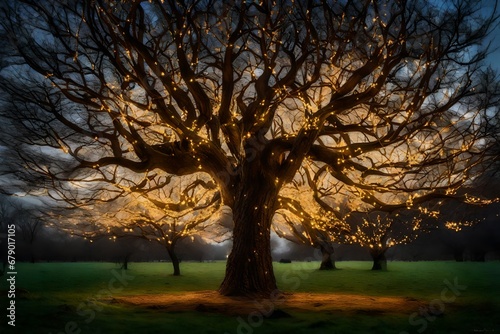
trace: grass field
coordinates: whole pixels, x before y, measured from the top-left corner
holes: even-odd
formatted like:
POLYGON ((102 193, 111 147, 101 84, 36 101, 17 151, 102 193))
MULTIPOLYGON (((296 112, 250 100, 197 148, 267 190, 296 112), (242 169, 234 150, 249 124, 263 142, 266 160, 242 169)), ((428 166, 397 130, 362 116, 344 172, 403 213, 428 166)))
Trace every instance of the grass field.
MULTIPOLYGON (((186 295, 197 291, 216 290, 223 277, 225 264, 221 262, 209 263, 182 263, 183 276, 170 276, 171 268, 168 263, 133 263, 125 274, 114 263, 56 263, 18 264, 16 280, 16 327, 7 326, 5 314, 0 325, 0 333, 233 333, 489 333, 500 333, 500 262, 472 263, 438 262, 390 262, 388 272, 371 272, 369 262, 338 262, 339 270, 328 272, 316 270, 318 262, 300 262, 289 264, 275 263, 275 273, 280 289, 291 294, 307 293, 331 295, 344 295, 334 310, 316 307, 326 303, 316 303, 305 308, 295 308, 285 304, 276 306, 282 313, 257 313, 259 301, 252 301, 256 311, 244 314, 230 314, 201 307, 185 311, 166 309, 159 305, 134 305, 116 301, 135 296, 166 294, 178 296, 180 301, 186 295), (348 310, 341 305, 358 295, 374 303, 381 303, 381 297, 395 297, 416 303, 401 309, 374 310, 368 305, 348 310)), ((6 315, 7 277, 0 277, 2 309, 6 315)))

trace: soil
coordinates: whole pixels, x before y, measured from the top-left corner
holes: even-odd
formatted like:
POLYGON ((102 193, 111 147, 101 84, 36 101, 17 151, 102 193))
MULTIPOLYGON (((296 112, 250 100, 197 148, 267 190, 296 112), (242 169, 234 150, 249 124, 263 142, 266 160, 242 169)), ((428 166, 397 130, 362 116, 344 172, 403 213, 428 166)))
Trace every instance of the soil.
POLYGON ((225 297, 214 291, 197 291, 195 292, 185 292, 181 294, 165 294, 122 296, 113 298, 110 302, 152 309, 159 309, 171 312, 184 312, 189 311, 208 312, 229 315, 241 315, 259 312, 269 317, 285 317, 290 316, 286 311, 300 311, 343 312, 369 314, 408 314, 416 311, 425 303, 412 298, 398 297, 386 297, 348 294, 316 293, 285 293, 273 299, 251 299, 239 297, 225 297))

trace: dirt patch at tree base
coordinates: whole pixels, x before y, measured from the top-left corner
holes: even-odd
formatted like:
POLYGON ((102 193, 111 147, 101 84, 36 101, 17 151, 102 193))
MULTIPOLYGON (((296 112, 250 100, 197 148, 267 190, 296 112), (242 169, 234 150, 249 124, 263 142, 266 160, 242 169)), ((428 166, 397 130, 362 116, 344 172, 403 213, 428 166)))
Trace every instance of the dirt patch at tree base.
POLYGON ((258 312, 269 317, 286 317, 290 315, 285 311, 296 311, 345 312, 365 314, 409 314, 417 311, 426 303, 412 298, 398 297, 385 297, 363 295, 328 293, 286 293, 274 299, 250 299, 238 297, 225 297, 214 291, 197 291, 178 294, 167 294, 120 296, 113 298, 110 302, 154 309, 159 309, 171 312, 183 312, 190 311, 207 312, 231 315, 243 315, 258 312))

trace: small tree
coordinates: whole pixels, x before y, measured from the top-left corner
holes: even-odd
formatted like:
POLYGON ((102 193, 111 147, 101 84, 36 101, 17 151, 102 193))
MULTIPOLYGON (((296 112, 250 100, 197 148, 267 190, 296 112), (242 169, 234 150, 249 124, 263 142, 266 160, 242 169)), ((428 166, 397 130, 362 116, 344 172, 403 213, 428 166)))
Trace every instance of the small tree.
POLYGON ((21 208, 17 210, 16 218, 15 219, 16 229, 20 234, 22 239, 28 246, 30 254, 30 261, 34 264, 36 260, 35 255, 35 242, 42 230, 43 226, 43 221, 38 212, 34 209, 21 208))
POLYGON ((287 213, 280 209, 276 213, 273 229, 279 237, 284 238, 292 242, 300 244, 310 245, 320 250, 322 257, 319 269, 322 270, 329 270, 336 269, 334 255, 334 245, 335 240, 332 240, 331 235, 319 229, 315 229, 312 217, 305 215, 298 216, 287 213))
POLYGON ((332 220, 336 219, 334 215, 322 209, 320 205, 315 201, 310 187, 307 182, 309 176, 309 171, 304 169, 297 175, 292 183, 282 189, 278 198, 279 208, 276 212, 273 224, 273 229, 278 236, 295 243, 310 245, 321 250, 322 257, 319 270, 330 270, 335 269, 334 250, 334 243, 338 242, 333 235, 324 229, 326 225, 332 225, 332 220))
MULTIPOLYGON (((36 258, 36 253, 34 247, 36 241, 42 231, 43 223, 37 208, 21 201, 1 196, 0 201, 0 245, 7 244, 7 226, 10 224, 15 226, 16 235, 15 236, 16 240, 20 241, 24 241, 28 249, 30 262, 34 263, 36 258)), ((2 253, 2 261, 5 267, 7 260, 6 251, 2 253)), ((18 248, 17 254, 21 249, 20 244, 18 248)))
MULTIPOLYGON (((226 239, 228 229, 218 224, 220 205, 220 198, 215 185, 205 178, 188 179, 168 176, 164 180, 160 188, 143 193, 125 188, 122 198, 85 208, 86 212, 76 211, 72 219, 68 219, 67 214, 62 216, 56 223, 59 228, 65 230, 70 234, 84 237, 90 240, 103 237, 107 237, 113 240, 128 238, 139 238, 158 243, 165 248, 172 262, 174 276, 180 275, 180 260, 175 250, 179 242, 195 235, 199 235, 214 241, 220 242, 226 239)), ((128 262, 126 258, 124 265, 128 262)))
POLYGON ((353 215, 351 224, 344 225, 345 232, 342 236, 343 243, 358 245, 368 250, 373 261, 372 270, 386 270, 387 266, 386 253, 388 249, 396 245, 409 243, 416 239, 420 234, 427 231, 426 227, 422 223, 422 218, 416 218, 411 216, 401 217, 398 213, 391 215, 379 212, 373 212, 368 214, 364 214, 364 217, 356 214, 353 215))

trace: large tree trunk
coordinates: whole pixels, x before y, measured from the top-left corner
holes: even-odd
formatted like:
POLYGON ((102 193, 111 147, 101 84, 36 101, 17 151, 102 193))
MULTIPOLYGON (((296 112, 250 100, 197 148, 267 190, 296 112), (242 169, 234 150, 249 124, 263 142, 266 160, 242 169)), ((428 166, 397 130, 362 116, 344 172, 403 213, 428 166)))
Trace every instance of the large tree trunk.
POLYGON ((373 260, 373 265, 371 270, 386 270, 387 268, 387 261, 385 255, 385 250, 381 250, 373 249, 370 252, 371 255, 373 260))
POLYGON ((172 247, 167 247, 167 251, 172 262, 173 267, 174 271, 173 272, 173 276, 179 276, 181 275, 180 268, 180 263, 179 259, 176 254, 174 250, 174 249, 173 245, 172 247))
POLYGON ((265 178, 260 169, 258 171, 243 173, 241 188, 236 198, 233 208, 233 218, 234 222, 232 250, 227 261, 225 277, 219 289, 220 294, 229 296, 268 297, 277 290, 277 287, 272 264, 270 236, 271 221, 275 210, 278 192, 273 181, 265 178))
POLYGON ((320 249, 322 254, 322 259, 321 264, 319 269, 322 270, 331 270, 336 269, 335 263, 333 258, 334 252, 333 248, 330 246, 320 245, 320 249))

